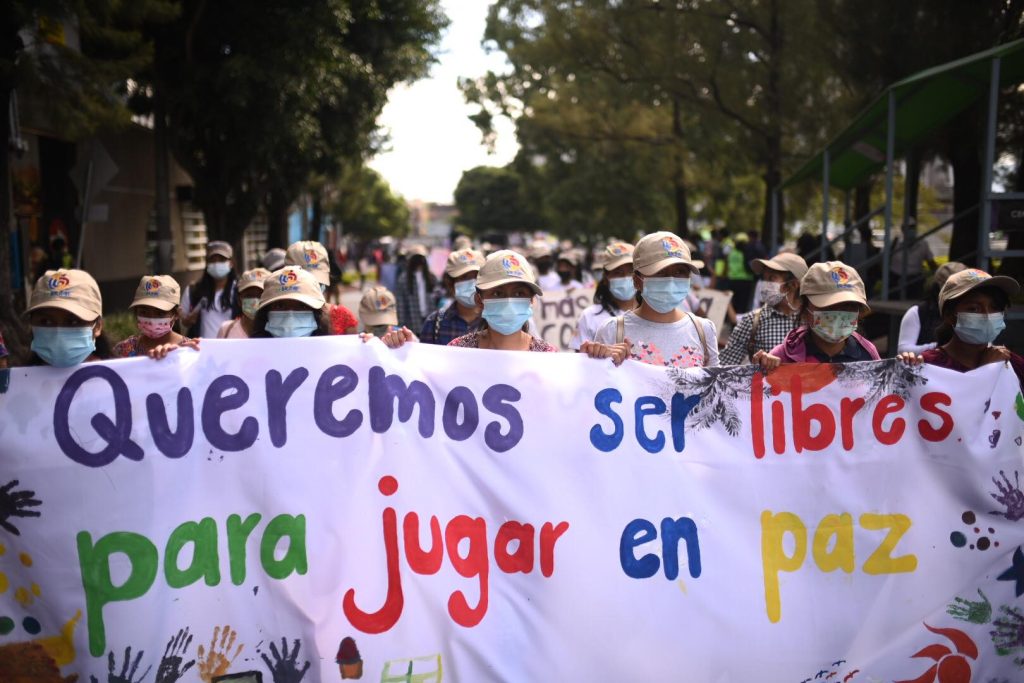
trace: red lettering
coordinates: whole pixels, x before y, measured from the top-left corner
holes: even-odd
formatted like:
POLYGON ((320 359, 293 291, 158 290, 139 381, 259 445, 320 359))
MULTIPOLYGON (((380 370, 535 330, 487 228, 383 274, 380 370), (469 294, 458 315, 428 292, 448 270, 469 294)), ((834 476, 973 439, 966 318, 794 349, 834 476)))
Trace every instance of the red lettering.
POLYGON ((532 525, 513 521, 508 521, 501 525, 495 539, 494 546, 494 554, 497 565, 503 572, 510 573, 518 572, 527 573, 533 570, 534 558, 534 544, 535 530, 532 525), (514 553, 508 553, 508 545, 513 542, 518 542, 514 553))
POLYGON ((570 523, 562 521, 557 526, 553 526, 549 521, 542 526, 540 538, 540 562, 541 572, 544 577, 551 577, 554 571, 554 546, 559 537, 567 531, 570 523))
POLYGON ((923 419, 918 422, 919 433, 924 439, 933 442, 938 442, 944 440, 951 434, 954 424, 952 417, 946 412, 940 409, 939 406, 952 406, 952 400, 950 396, 940 392, 930 392, 922 396, 920 405, 922 410, 942 418, 939 427, 932 427, 928 420, 923 419))
POLYGON ((763 415, 764 374, 756 371, 752 379, 751 394, 751 433, 755 458, 760 459, 765 456, 765 445, 763 415))
POLYGON ((455 622, 465 627, 474 627, 481 621, 487 610, 488 604, 488 586, 487 582, 489 568, 486 533, 486 523, 484 519, 459 515, 450 520, 445 529, 445 543, 448 549, 448 556, 455 570, 462 576, 468 578, 479 577, 479 597, 477 606, 471 608, 463 592, 458 590, 451 594, 448 603, 449 614, 455 622), (460 556, 459 545, 464 539, 469 541, 466 556, 460 556))
POLYGON ((793 440, 795 449, 798 453, 804 450, 818 451, 823 450, 831 444, 835 436, 835 420, 831 412, 825 405, 812 403, 805 410, 802 405, 801 376, 793 375, 792 384, 793 440), (811 422, 816 422, 818 426, 817 434, 811 435, 811 422))
POLYGON ((854 446, 853 419, 857 412, 861 410, 866 402, 864 398, 844 398, 840 400, 841 429, 842 445, 845 450, 850 451, 854 446))
POLYGON ((905 407, 905 401, 897 395, 888 395, 880 400, 875 408, 872 421, 872 429, 877 440, 884 445, 892 445, 898 442, 904 434, 906 423, 903 418, 895 418, 889 430, 884 429, 884 422, 886 417, 901 410, 905 407))
MULTIPOLYGON (((386 631, 393 627, 401 615, 404 604, 404 599, 399 568, 397 522, 397 516, 393 508, 384 508, 382 516, 388 586, 385 602, 378 611, 370 613, 363 612, 355 603, 355 590, 351 587, 343 597, 343 612, 353 627, 366 633, 374 634, 386 631)), ((378 488, 383 495, 390 496, 398 489, 397 480, 389 476, 381 478, 378 488)))
POLYGON ((776 401, 771 405, 772 413, 772 430, 773 446, 776 453, 781 454, 785 452, 786 446, 785 417, 785 408, 781 401, 776 401))
POLYGON ((429 551, 423 551, 419 544, 419 518, 416 512, 410 512, 404 518, 403 527, 405 551, 407 562, 413 571, 420 574, 434 574, 438 572, 442 564, 444 552, 439 521, 435 515, 430 518, 431 546, 429 551))

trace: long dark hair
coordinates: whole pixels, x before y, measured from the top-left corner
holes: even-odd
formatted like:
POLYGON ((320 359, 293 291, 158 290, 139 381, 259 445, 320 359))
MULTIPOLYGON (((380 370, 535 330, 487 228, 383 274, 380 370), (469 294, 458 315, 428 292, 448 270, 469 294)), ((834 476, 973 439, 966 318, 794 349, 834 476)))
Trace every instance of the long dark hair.
MULTIPOLYGON (((250 338, 273 338, 273 335, 266 331, 269 311, 268 308, 262 308, 257 313, 253 325, 253 333, 250 338)), ((313 310, 314 317, 317 326, 310 336, 326 336, 331 333, 325 329, 324 323, 326 306, 319 309, 313 310)))
POLYGON ((602 276, 598 281, 594 292, 593 303, 600 306, 603 311, 613 316, 619 315, 619 310, 615 299, 611 293, 607 276, 602 276))
POLYGON ((415 273, 418 269, 423 271, 425 284, 429 295, 431 289, 436 285, 436 279, 431 272, 426 258, 420 254, 414 254, 406 261, 405 268, 405 275, 407 291, 413 291, 415 284, 415 273))
MULTIPOLYGON (((940 312, 938 325, 935 328, 935 340, 939 346, 943 346, 951 341, 954 335, 954 327, 945 322, 944 317, 947 313, 951 313, 955 307, 958 297, 947 301, 940 312)), ((983 291, 993 297, 994 301, 1001 311, 1005 311, 1009 304, 1009 297, 1003 290, 996 287, 988 286, 983 286, 970 291, 983 291)), ((922 318, 922 325, 925 323, 922 318)))
POLYGON ((929 287, 924 298, 918 303, 918 312, 920 324, 920 329, 916 344, 921 345, 937 341, 936 333, 942 322, 942 316, 938 306, 938 295, 941 289, 934 281, 929 287))
MULTIPOLYGON (((199 281, 188 288, 190 309, 194 309, 200 300, 206 299, 206 309, 210 306, 215 297, 216 289, 215 280, 205 269, 199 281)), ((232 317, 237 317, 241 312, 236 289, 236 281, 237 277, 233 267, 227 275, 225 284, 220 296, 220 304, 222 309, 231 311, 232 317)))

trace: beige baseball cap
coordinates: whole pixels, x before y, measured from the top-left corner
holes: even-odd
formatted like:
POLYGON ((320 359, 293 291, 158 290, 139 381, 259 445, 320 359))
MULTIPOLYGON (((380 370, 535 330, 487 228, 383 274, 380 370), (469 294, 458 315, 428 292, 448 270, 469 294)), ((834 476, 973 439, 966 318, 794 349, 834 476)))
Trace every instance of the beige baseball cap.
POLYGON ((206 252, 207 258, 215 255, 219 255, 229 259, 233 258, 233 247, 226 241, 215 240, 207 243, 206 252))
POLYGON ((407 257, 417 256, 422 256, 425 258, 429 256, 429 252, 426 246, 419 244, 413 244, 403 251, 407 257))
POLYGON ((58 308, 68 311, 84 321, 91 322, 102 316, 102 299, 98 285, 92 276, 83 270, 73 269, 47 270, 37 281, 31 295, 27 313, 44 308, 58 308))
POLYGON ((398 325, 396 300, 394 294, 384 286, 375 286, 365 291, 359 305, 359 318, 365 327, 384 325, 398 325))
POLYGON ((486 290, 512 283, 526 283, 536 295, 542 295, 542 290, 538 285, 532 268, 524 256, 512 250, 499 250, 488 256, 477 277, 477 289, 486 290))
POLYGON ((795 276, 800 281, 808 271, 808 267, 804 258, 794 253, 780 253, 770 259, 754 259, 750 261, 750 265, 753 272, 758 275, 762 274, 765 268, 777 271, 788 272, 795 276))
POLYGON ((536 240, 531 245, 529 249, 529 257, 535 260, 552 256, 552 250, 550 244, 543 240, 536 240))
POLYGON ((608 244, 600 254, 603 264, 604 270, 612 270, 621 266, 627 263, 633 263, 634 249, 633 245, 624 242, 616 241, 608 244))
POLYGON ((241 291, 258 288, 261 292, 264 288, 264 280, 271 275, 271 271, 265 268, 255 268, 243 272, 239 277, 237 283, 237 290, 241 291))
POLYGON ((1005 276, 993 276, 986 272, 975 268, 969 268, 950 275, 941 289, 938 297, 939 309, 942 310, 947 302, 954 300, 979 287, 993 287, 1004 291, 1008 297, 1014 297, 1020 289, 1020 285, 1012 278, 1005 276))
POLYGON ((955 261, 951 261, 944 264, 937 269, 934 276, 934 281, 940 290, 951 275, 968 269, 966 265, 955 261))
POLYGON ((481 253, 471 249, 460 249, 449 254, 445 268, 445 274, 453 278, 458 277, 472 271, 479 271, 485 262, 485 258, 481 253))
POLYGON ((676 264, 682 264, 690 267, 691 271, 695 274, 704 266, 703 261, 691 259, 690 252, 683 240, 671 232, 660 231, 642 237, 637 243, 633 252, 633 261, 635 270, 639 271, 642 275, 651 276, 666 267, 676 264))
POLYGON ((137 306, 149 306, 162 311, 171 311, 180 304, 181 292, 179 283, 173 277, 165 275, 142 276, 135 293, 134 298, 128 308, 133 308, 137 306))
POLYGON ((575 249, 568 249, 560 252, 557 258, 558 261, 566 261, 573 266, 578 266, 581 261, 581 254, 575 249))
POLYGON ((807 296, 811 303, 820 308, 851 301, 860 304, 866 312, 871 310, 867 304, 864 284, 857 271, 847 264, 837 261, 818 262, 809 267, 800 284, 800 295, 807 296))
POLYGON ((277 300, 295 300, 316 310, 322 308, 326 303, 318 282, 311 273, 298 266, 291 265, 283 268, 270 274, 264 281, 264 288, 260 298, 258 311, 277 300))
POLYGON ((311 273, 320 284, 330 285, 330 268, 327 251, 321 243, 307 240, 295 242, 288 247, 286 254, 286 265, 298 266, 311 273))
POLYGON ((472 249, 472 242, 471 238, 465 235, 460 235, 455 238, 453 245, 455 250, 472 249))
POLYGON ((261 260, 262 265, 269 272, 280 269, 286 265, 287 253, 283 248, 276 247, 268 250, 263 256, 261 260))

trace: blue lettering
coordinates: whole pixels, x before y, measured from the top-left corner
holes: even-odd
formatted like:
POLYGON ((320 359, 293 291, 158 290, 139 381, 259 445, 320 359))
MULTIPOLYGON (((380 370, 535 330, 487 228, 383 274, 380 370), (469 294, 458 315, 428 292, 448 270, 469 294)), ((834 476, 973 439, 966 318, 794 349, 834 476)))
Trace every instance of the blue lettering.
POLYGON ((622 394, 614 388, 606 388, 595 394, 594 405, 597 412, 609 418, 612 422, 614 431, 610 434, 605 433, 597 423, 590 429, 590 440, 593 446, 603 452, 610 452, 620 445, 624 436, 624 425, 622 420, 615 412, 611 405, 622 401, 622 394))
POLYGON ((662 450, 665 444, 665 435, 659 430, 653 439, 647 436, 644 426, 644 418, 649 415, 663 415, 666 411, 666 404, 662 399, 651 396, 638 398, 635 405, 635 434, 638 442, 647 452, 656 453, 662 450))

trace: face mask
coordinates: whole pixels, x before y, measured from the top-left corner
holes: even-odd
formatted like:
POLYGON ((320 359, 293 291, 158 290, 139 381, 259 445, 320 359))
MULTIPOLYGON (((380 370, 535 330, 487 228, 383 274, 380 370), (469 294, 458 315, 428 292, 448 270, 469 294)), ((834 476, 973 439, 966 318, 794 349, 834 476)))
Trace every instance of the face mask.
POLYGON ((301 337, 310 336, 317 328, 314 311, 269 311, 266 331, 275 337, 301 337))
POLYGON ((961 340, 970 344, 981 344, 986 345, 991 344, 1006 327, 1003 311, 989 314, 977 313, 958 313, 954 331, 961 340))
POLYGON ((608 281, 610 291, 613 297, 620 301, 630 301, 634 300, 636 293, 636 288, 632 277, 619 277, 617 278, 610 278, 608 281))
POLYGON ((812 316, 812 331, 826 342, 835 343, 842 341, 851 336, 856 329, 859 315, 857 312, 841 311, 813 311, 812 316))
POLYGON ((468 280, 466 281, 456 282, 454 287, 455 297, 459 303, 467 307, 476 308, 475 296, 476 290, 476 284, 475 280, 468 280))
POLYGON ((690 292, 690 279, 677 277, 649 277, 644 279, 642 293, 644 301, 658 313, 667 313, 678 307, 690 292))
POLYGON ((558 275, 563 285, 564 284, 568 284, 572 279, 572 273, 568 271, 558 271, 558 275))
POLYGON ((243 315, 244 315, 251 320, 255 318, 259 304, 259 298, 243 298, 241 301, 241 307, 243 315))
POLYGON ((137 324, 139 331, 147 337, 153 339, 158 339, 168 334, 171 330, 173 323, 173 318, 159 318, 137 317, 137 324))
POLYGON ((783 291, 781 283, 775 282, 763 282, 761 286, 761 300, 764 306, 774 307, 783 301, 787 297, 783 291))
POLYGON ((532 300, 527 298, 508 298, 502 299, 485 300, 482 315, 488 326, 500 334, 509 335, 521 330, 532 315, 532 300))
POLYGON ((209 263, 206 268, 208 274, 215 279, 221 279, 226 277, 230 273, 231 267, 230 263, 226 262, 217 262, 215 263, 209 263))
POLYGON ((31 345, 31 349, 50 366, 63 368, 70 367, 80 364, 91 354, 95 351, 95 345, 94 330, 92 326, 74 327, 33 327, 33 337, 31 345))

